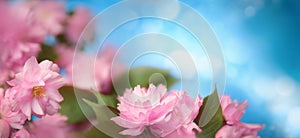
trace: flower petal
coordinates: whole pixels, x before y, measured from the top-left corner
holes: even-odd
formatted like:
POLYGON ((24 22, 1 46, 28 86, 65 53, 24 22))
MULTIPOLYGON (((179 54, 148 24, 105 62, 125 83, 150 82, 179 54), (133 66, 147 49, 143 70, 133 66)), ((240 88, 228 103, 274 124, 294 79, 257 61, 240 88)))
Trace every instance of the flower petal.
POLYGON ((32 111, 37 114, 40 115, 44 115, 44 113, 42 108, 38 100, 39 99, 34 98, 32 102, 32 111))
POLYGON ((123 131, 120 132, 120 134, 124 135, 137 136, 141 134, 142 134, 143 130, 144 132, 145 127, 139 127, 137 128, 133 128, 127 129, 123 131))

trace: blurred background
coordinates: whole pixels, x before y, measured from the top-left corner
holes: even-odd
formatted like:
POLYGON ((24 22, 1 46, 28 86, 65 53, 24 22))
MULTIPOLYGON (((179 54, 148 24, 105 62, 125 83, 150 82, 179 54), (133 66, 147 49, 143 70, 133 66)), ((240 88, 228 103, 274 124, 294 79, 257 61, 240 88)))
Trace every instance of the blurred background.
MULTIPOLYGON (((202 15, 211 26, 219 40, 221 46, 225 57, 226 67, 226 82, 225 93, 231 95, 232 98, 239 101, 248 100, 249 106, 242 120, 243 122, 264 124, 265 128, 259 133, 263 137, 300 137, 300 102, 298 101, 300 97, 300 61, 300 1, 294 0, 225 0, 221 1, 215 0, 194 0, 190 1, 186 0, 179 1, 192 7, 202 15)), ((202 92, 210 89, 209 83, 211 78, 209 65, 206 60, 202 58, 204 54, 199 45, 190 35, 177 25, 165 21, 154 19, 141 19, 123 25, 115 30, 108 38, 105 43, 119 46, 132 37, 140 33, 154 32, 163 33, 175 39, 187 48, 188 51, 192 54, 199 73, 200 82, 200 94, 204 96, 208 93, 202 92)), ((88 7, 95 15, 119 1, 115 0, 100 1, 96 0, 89 0, 84 2, 72 1, 67 2, 68 9, 72 9, 79 5, 88 7)), ((157 61, 163 57, 153 56, 148 57, 143 57, 135 63, 137 66, 145 64, 166 68, 172 71, 175 69, 166 61, 159 65, 157 61)))

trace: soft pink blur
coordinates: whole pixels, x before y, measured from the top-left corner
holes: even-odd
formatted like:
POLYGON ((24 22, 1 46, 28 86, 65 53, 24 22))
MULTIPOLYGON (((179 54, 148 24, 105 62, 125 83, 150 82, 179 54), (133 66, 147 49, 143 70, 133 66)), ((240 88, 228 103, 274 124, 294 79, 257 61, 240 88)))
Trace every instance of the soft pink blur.
MULTIPOLYGON (((85 27, 91 19, 92 18, 91 14, 89 10, 83 7, 79 7, 77 8, 76 8, 72 16, 70 17, 69 17, 66 28, 66 35, 69 40, 74 44, 76 44, 81 34, 85 27)), ((95 30, 91 30, 89 31, 94 31, 95 30)), ((90 39, 92 38, 87 38, 90 39)), ((92 36, 92 32, 91 33, 92 36)), ((90 37, 92 37, 91 35, 90 37)))
POLYGON ((110 92, 111 88, 112 77, 111 74, 111 69, 113 57, 115 54, 116 49, 112 47, 107 47, 107 48, 103 50, 103 54, 95 58, 92 56, 85 53, 81 52, 74 53, 72 49, 64 47, 65 48, 61 47, 62 48, 56 48, 56 50, 60 53, 64 53, 58 58, 58 62, 61 66, 65 66, 66 70, 66 78, 68 79, 68 83, 71 84, 75 84, 75 87, 88 90, 95 89, 102 93, 107 94, 110 92), (74 59, 74 64, 72 63, 73 59, 73 57, 76 57, 75 61, 74 59), (72 73, 76 73, 75 75, 72 73), (76 77, 72 77, 75 76, 76 74, 76 77))
POLYGON ((69 138, 71 137, 69 133, 70 133, 70 129, 68 125, 65 122, 67 119, 68 118, 59 114, 55 114, 51 116, 48 116, 48 115, 42 118, 37 121, 34 121, 33 123, 29 125, 29 131, 32 138, 69 138))
POLYGON ((64 4, 63 2, 49 1, 37 2, 39 1, 34 1, 30 3, 28 3, 28 4, 31 9, 32 18, 34 23, 41 27, 45 32, 47 32, 52 35, 57 35, 63 32, 63 26, 67 17, 67 15, 65 11, 64 4))
MULTIPOLYGON (((63 44, 59 44, 55 46, 55 51, 57 52, 58 56, 58 57, 55 62, 57 63, 60 68, 67 68, 68 66, 72 66, 73 59, 75 52, 74 48, 68 47, 67 45, 63 44)), ((70 75, 72 74, 68 74, 66 75, 70 75)))
POLYGON ((5 5, 2 1, 0 4, 0 18, 4 19, 6 20, 1 20, 0 25, 0 46, 1 50, 0 59, 0 70, 1 74, 0 79, 0 83, 2 84, 11 77, 13 77, 15 72, 19 72, 25 62, 29 57, 37 55, 40 49, 39 41, 37 40, 44 37, 44 35, 40 36, 36 36, 30 35, 31 29, 34 27, 28 18, 30 17, 29 10, 23 8, 16 5, 5 5))

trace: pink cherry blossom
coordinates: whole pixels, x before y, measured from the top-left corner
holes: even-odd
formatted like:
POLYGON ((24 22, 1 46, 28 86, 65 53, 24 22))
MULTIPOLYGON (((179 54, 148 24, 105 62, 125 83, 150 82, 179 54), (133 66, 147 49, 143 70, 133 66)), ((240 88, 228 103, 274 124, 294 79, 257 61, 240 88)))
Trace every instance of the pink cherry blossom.
POLYGON ((16 74, 14 79, 8 82, 10 86, 12 86, 11 90, 5 96, 15 101, 15 106, 19 109, 30 119, 31 115, 42 116, 47 114, 51 115, 55 114, 60 107, 59 102, 63 101, 63 98, 58 91, 58 87, 59 88, 64 85, 64 78, 58 73, 59 69, 57 65, 52 62, 47 60, 42 61, 39 65, 35 57, 31 57, 31 58, 27 60, 22 71, 16 74))
POLYGON ((258 138, 260 137, 256 134, 262 129, 263 129, 263 125, 250 124, 238 123, 239 124, 231 125, 227 125, 223 126, 218 132, 217 131, 216 138, 258 138))
POLYGON ((241 118, 245 112, 245 109, 248 107, 247 102, 248 101, 244 101, 240 103, 239 103, 236 101, 232 101, 229 95, 225 95, 221 96, 221 104, 223 115, 228 125, 229 124, 233 124, 239 122, 241 118))
MULTIPOLYGON (((80 52, 74 53, 71 57, 72 51, 71 53, 71 49, 63 48, 59 48, 57 49, 62 51, 66 49, 66 54, 61 55, 58 59, 59 62, 64 65, 68 64, 66 68, 66 71, 68 82, 73 82, 74 85, 78 88, 84 89, 88 90, 95 89, 102 93, 107 94, 110 92, 111 84, 112 80, 111 71, 111 66, 114 54, 115 54, 115 49, 110 47, 107 47, 100 56, 95 58, 82 52, 80 52), (73 64, 72 64, 73 59, 72 59, 74 54, 76 54, 75 59, 73 64), (71 63, 67 63, 67 62, 71 62, 71 63)), ((121 68, 119 72, 123 72, 121 70, 121 68)))
POLYGON ((242 116, 245 112, 246 107, 248 106, 245 101, 239 103, 236 101, 232 101, 229 95, 223 95, 225 96, 221 96, 221 103, 222 111, 226 124, 217 132, 216 137, 217 138, 259 138, 259 136, 257 136, 258 131, 260 131, 264 126, 262 125, 241 123, 240 120, 242 116))
MULTIPOLYGON (((11 11, 13 11, 14 16, 19 18, 23 20, 24 21, 17 24, 20 24, 24 27, 22 28, 26 28, 28 30, 25 32, 21 32, 31 41, 41 43, 43 42, 45 38, 48 33, 45 29, 43 29, 41 25, 37 24, 37 23, 34 16, 32 8, 33 10, 34 8, 32 2, 18 2, 20 3, 15 3, 10 6, 11 11)), ((14 23, 16 24, 15 20, 14 23)))
POLYGON ((1 119, 0 120, 0 138, 9 138, 10 133, 10 129, 9 125, 5 120, 1 119))
MULTIPOLYGON (((76 8, 73 15, 68 19, 68 23, 66 27, 66 35, 69 40, 73 43, 75 44, 78 40, 81 34, 85 27, 91 19, 92 18, 90 13, 88 9, 81 7, 77 7, 79 8, 76 8)), ((88 38, 87 40, 91 39, 92 38, 88 38)), ((95 30, 90 30, 93 31, 95 30)))
POLYGON ((158 122, 163 120, 167 115, 169 113, 173 110, 173 106, 175 106, 175 97, 167 97, 167 90, 165 86, 161 85, 156 87, 153 85, 151 83, 148 89, 142 88, 138 85, 133 89, 127 89, 122 97, 117 97, 120 102, 118 105, 118 108, 120 112, 120 116, 112 118, 115 123, 127 129, 119 133, 125 135, 137 136, 141 134, 147 126, 150 126, 158 122))
POLYGON ((27 10, 18 6, 13 6, 6 3, 6 5, 2 2, 0 5, 0 17, 4 19, 0 23, 0 46, 1 50, 0 61, 0 73, 1 71, 0 80, 0 84, 2 84, 6 81, 11 77, 13 77, 14 73, 20 71, 20 70, 27 59, 33 56, 37 55, 40 49, 40 46, 37 40, 37 37, 45 37, 43 36, 33 36, 29 35, 33 27, 29 19, 29 10, 27 10))
POLYGON ((37 121, 31 122, 33 123, 29 125, 29 130, 31 137, 32 138, 68 138, 73 137, 68 133, 70 133, 70 129, 68 125, 65 122, 67 119, 68 118, 59 114, 55 114, 51 116, 47 115, 37 121))
POLYGON ((24 128, 22 129, 21 129, 18 131, 13 135, 14 137, 15 138, 30 138, 30 133, 24 128))
MULTIPOLYGON (((0 91, 0 115, 3 121, 4 119, 10 126, 11 127, 16 129, 20 129, 22 128, 24 123, 27 118, 26 117, 20 110, 12 111, 13 107, 14 101, 8 98, 5 98, 4 96, 3 89, 1 93, 1 88, 0 91)), ((9 92, 11 90, 9 89, 5 92, 9 92)))
POLYGON ((31 9, 32 9, 31 13, 32 11, 33 22, 38 26, 39 26, 45 31, 53 35, 57 35, 63 32, 63 25, 67 17, 66 12, 65 14, 64 4, 63 2, 47 1, 39 2, 35 1, 29 3, 31 9))
POLYGON ((65 68, 69 66, 73 66, 72 65, 74 54, 75 52, 73 48, 69 48, 67 45, 63 44, 59 44, 55 46, 55 49, 58 55, 59 55, 57 60, 56 61, 56 62, 60 68, 65 68))
POLYGON ((185 92, 181 91, 171 91, 171 94, 168 96, 176 97, 171 99, 175 99, 176 103, 177 104, 173 107, 168 107, 173 109, 172 110, 162 121, 161 121, 151 126, 150 127, 152 131, 162 137, 170 138, 177 137, 195 138, 195 132, 192 130, 198 130, 196 131, 201 132, 200 128, 193 121, 196 117, 198 115, 199 109, 202 104, 202 100, 199 95, 195 100, 191 97, 185 92))

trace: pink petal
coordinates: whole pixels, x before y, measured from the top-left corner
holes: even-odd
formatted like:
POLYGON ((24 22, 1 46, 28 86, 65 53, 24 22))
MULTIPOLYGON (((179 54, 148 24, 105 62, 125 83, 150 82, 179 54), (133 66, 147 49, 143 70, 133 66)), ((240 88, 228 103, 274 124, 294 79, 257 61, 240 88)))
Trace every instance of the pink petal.
POLYGON ((9 125, 6 121, 2 120, 0 120, 0 137, 3 138, 8 138, 10 133, 10 129, 9 125))
POLYGON ((14 138, 30 138, 30 136, 29 132, 25 129, 24 128, 20 130, 15 133, 14 138))
POLYGON ((47 60, 42 61, 39 65, 41 68, 42 69, 53 70, 51 71, 58 72, 59 71, 59 67, 51 61, 47 60))
POLYGON ((141 132, 143 132, 145 128, 143 127, 139 127, 137 128, 133 128, 127 129, 123 131, 120 132, 120 134, 124 135, 137 136, 141 134, 143 133, 141 132))
POLYGON ((29 102, 26 103, 25 102, 21 109, 24 114, 25 114, 30 121, 31 117, 31 107, 29 102))
POLYGON ((115 122, 117 124, 122 127, 129 128, 136 128, 142 125, 138 122, 134 123, 136 122, 128 121, 120 117, 115 117, 110 119, 115 122))
POLYGON ((25 77, 27 79, 29 79, 36 75, 36 74, 38 70, 39 69, 40 69, 39 65, 35 57, 32 56, 32 57, 27 60, 24 66, 23 70, 25 74, 24 78, 25 77))
POLYGON ((42 108, 38 100, 39 99, 34 98, 32 102, 32 111, 37 114, 40 115, 44 115, 44 113, 42 108))
POLYGON ((61 95, 57 90, 48 90, 47 92, 47 96, 51 99, 56 100, 54 101, 60 102, 64 100, 64 99, 61 95))

